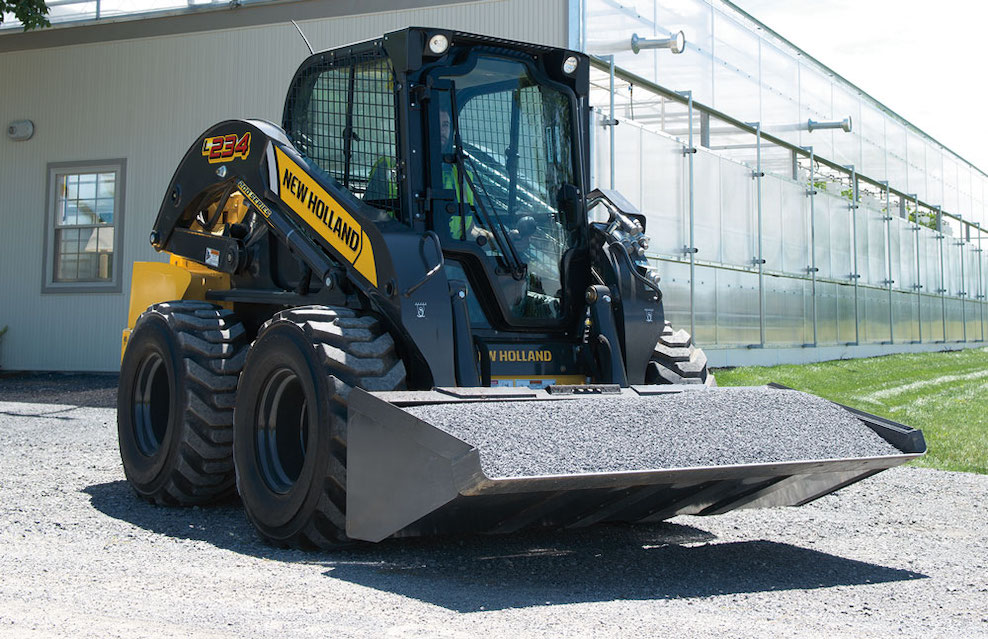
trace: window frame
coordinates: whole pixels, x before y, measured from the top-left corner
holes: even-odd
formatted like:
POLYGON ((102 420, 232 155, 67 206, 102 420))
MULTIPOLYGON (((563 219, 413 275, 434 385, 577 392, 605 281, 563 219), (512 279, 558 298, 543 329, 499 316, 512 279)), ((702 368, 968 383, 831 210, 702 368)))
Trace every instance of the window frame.
POLYGON ((126 158, 48 163, 46 169, 46 186, 42 275, 42 293, 120 293, 122 289, 121 271, 123 263, 122 254, 125 213, 126 173, 126 158), (56 190, 59 176, 87 173, 104 173, 115 172, 115 185, 113 219, 113 254, 111 260, 112 277, 106 281, 55 281, 57 253, 55 243, 58 228, 55 208, 57 201, 56 190))

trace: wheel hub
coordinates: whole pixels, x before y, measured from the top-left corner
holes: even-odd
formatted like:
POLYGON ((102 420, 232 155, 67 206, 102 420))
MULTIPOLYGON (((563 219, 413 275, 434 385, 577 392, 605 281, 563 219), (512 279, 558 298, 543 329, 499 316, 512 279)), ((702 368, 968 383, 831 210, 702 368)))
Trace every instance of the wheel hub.
POLYGON ((258 463, 264 481, 271 490, 284 495, 295 485, 301 475, 307 449, 309 423, 308 408, 302 383, 294 372, 285 367, 273 372, 263 386, 258 407, 259 412, 256 422, 256 436, 258 463))
POLYGON ((147 456, 152 456, 159 450, 167 432, 169 417, 172 391, 162 356, 158 353, 153 352, 148 354, 140 364, 135 380, 134 403, 134 423, 136 440, 140 452, 147 456))

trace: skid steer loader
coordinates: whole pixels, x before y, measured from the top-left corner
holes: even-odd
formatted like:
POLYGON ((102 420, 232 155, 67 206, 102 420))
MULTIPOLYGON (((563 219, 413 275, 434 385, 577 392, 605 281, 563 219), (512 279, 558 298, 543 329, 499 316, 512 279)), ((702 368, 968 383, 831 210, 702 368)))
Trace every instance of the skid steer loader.
POLYGON ((577 52, 440 29, 409 28, 370 41, 311 55, 290 82, 281 126, 260 120, 228 120, 211 127, 194 142, 172 178, 149 237, 154 249, 171 254, 169 263, 135 263, 128 328, 124 331, 118 418, 119 445, 126 476, 140 497, 161 504, 204 504, 238 492, 258 534, 274 544, 328 548, 341 542, 454 531, 508 532, 532 526, 582 526, 605 521, 657 521, 680 514, 715 514, 742 507, 801 504, 926 451, 921 432, 783 388, 718 389, 691 337, 665 322, 659 278, 646 261, 645 219, 620 194, 589 188, 589 59, 577 52), (875 441, 847 449, 852 429, 875 441))

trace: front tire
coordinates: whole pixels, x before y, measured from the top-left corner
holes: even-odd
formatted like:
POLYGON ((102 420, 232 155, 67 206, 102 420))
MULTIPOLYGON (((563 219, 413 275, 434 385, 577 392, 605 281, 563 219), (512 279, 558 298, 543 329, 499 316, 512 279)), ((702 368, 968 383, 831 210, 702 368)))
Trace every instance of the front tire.
POLYGON ((118 397, 118 437, 121 457, 126 477, 139 496, 153 503, 175 505, 200 505, 220 500, 234 493, 232 442, 233 406, 238 377, 246 354, 244 329, 232 312, 204 302, 176 301, 153 305, 137 320, 122 361, 118 397))
POLYGON ((303 307, 278 313, 262 327, 249 351, 240 384, 234 417, 234 453, 238 487, 248 517, 261 537, 270 543, 281 546, 305 548, 329 548, 347 542, 346 529, 347 396, 355 385, 370 391, 397 390, 405 387, 405 368, 395 352, 393 341, 375 317, 343 308, 303 307))

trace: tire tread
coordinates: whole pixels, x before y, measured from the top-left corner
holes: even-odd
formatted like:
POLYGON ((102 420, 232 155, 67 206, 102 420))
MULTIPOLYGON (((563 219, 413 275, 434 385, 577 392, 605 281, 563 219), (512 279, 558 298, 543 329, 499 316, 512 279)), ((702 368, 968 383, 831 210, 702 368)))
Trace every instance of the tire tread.
POLYGON ((181 422, 182 431, 175 463, 168 480, 155 494, 144 497, 155 503, 165 505, 202 505, 223 500, 235 494, 232 441, 233 409, 238 379, 246 354, 247 346, 244 328, 232 311, 208 303, 195 301, 173 301, 153 305, 141 316, 155 314, 162 318, 174 333, 180 349, 179 358, 183 365, 185 394, 181 422))
POLYGON ((338 547, 351 541, 345 536, 346 518, 346 449, 347 397, 354 386, 372 391, 405 389, 405 367, 396 352, 394 341, 376 317, 346 308, 309 306, 279 312, 264 324, 257 334, 262 335, 266 328, 277 322, 291 322, 310 338, 331 385, 330 411, 333 416, 329 425, 332 454, 329 458, 319 497, 309 520, 291 537, 274 539, 267 537, 258 527, 258 532, 268 541, 282 546, 325 549, 338 547))
POLYGON ((674 330, 670 323, 666 322, 649 362, 646 377, 646 383, 655 384, 686 384, 716 386, 715 378, 708 370, 706 355, 702 350, 694 346, 688 332, 682 329, 674 330))

